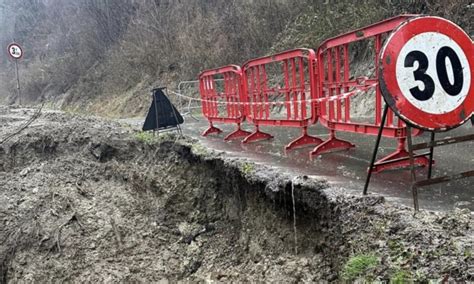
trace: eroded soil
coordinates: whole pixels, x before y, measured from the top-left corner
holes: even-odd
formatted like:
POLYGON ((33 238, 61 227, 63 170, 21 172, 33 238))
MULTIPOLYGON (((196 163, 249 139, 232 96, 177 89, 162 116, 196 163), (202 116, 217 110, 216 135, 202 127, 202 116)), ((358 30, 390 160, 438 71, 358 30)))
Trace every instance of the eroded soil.
MULTIPOLYGON (((290 282, 323 280, 340 281, 347 279, 347 263, 359 255, 375 256, 377 264, 363 270, 358 277, 362 279, 388 280, 400 275, 415 280, 439 280, 474 281, 474 272, 472 249, 473 222, 471 212, 459 210, 447 213, 421 212, 414 216, 413 210, 386 203, 382 197, 351 196, 331 188, 325 182, 302 176, 296 177, 245 161, 227 158, 224 153, 211 152, 192 139, 169 136, 145 141, 131 128, 112 121, 55 112, 44 112, 29 127, 0 146, 0 282, 98 281, 102 282, 135 281, 139 282, 189 280, 194 281, 274 281, 290 282)), ((0 141, 15 130, 33 114, 33 110, 2 107, 0 111, 0 141)))

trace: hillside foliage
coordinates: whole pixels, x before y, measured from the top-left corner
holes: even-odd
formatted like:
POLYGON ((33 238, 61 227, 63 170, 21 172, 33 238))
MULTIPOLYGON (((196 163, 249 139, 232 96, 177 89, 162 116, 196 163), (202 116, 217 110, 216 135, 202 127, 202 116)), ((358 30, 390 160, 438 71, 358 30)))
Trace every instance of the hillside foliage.
MULTIPOLYGON (((469 0, 366 0, 362 1, 270 0, 198 0, 194 1, 178 0, 22 0, 14 1, 0 0, 0 44, 3 50, 13 39, 25 48, 25 56, 20 63, 23 97, 31 103, 45 100, 58 107, 104 114, 128 116, 139 114, 145 109, 146 102, 144 98, 152 87, 164 85, 174 88, 180 80, 195 80, 201 70, 228 64, 241 64, 251 58, 297 47, 315 48, 325 38, 401 13, 419 13, 443 16, 456 22, 472 36, 474 5, 469 0)), ((13 64, 4 51, 0 59, 0 100, 10 104, 16 101, 13 64)))

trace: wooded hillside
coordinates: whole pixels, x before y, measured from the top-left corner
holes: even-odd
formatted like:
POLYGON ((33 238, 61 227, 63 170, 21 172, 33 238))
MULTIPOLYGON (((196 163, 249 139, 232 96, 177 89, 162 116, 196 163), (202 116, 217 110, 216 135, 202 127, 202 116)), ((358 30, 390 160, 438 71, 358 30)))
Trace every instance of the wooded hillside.
POLYGON ((415 0, 411 1, 387 0, 343 1, 326 1, 304 0, 299 1, 283 0, 199 0, 195 1, 175 0, 151 0, 147 1, 127 0, 24 0, 12 1, 0 0, 0 45, 4 51, 0 59, 0 101, 13 104, 16 99, 13 65, 5 51, 5 47, 14 39, 25 48, 25 56, 19 65, 23 84, 22 95, 31 103, 45 100, 58 107, 110 115, 132 116, 142 112, 145 105, 143 98, 151 88, 160 85, 175 87, 180 80, 194 80, 200 70, 228 64, 240 64, 251 58, 296 47, 315 48, 324 38, 401 13, 420 13, 443 16, 454 21, 472 35, 473 27, 474 4, 467 0, 415 0))

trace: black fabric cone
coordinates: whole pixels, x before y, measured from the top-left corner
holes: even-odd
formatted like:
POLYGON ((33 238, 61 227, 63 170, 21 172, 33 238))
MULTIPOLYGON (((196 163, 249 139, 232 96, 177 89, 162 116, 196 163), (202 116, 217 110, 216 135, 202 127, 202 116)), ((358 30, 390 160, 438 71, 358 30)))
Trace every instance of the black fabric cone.
POLYGON ((143 131, 152 130, 158 130, 173 127, 183 123, 184 121, 182 116, 170 101, 164 93, 162 89, 153 89, 153 100, 150 107, 147 115, 142 129, 143 131), (156 116, 158 112, 158 120, 156 116))

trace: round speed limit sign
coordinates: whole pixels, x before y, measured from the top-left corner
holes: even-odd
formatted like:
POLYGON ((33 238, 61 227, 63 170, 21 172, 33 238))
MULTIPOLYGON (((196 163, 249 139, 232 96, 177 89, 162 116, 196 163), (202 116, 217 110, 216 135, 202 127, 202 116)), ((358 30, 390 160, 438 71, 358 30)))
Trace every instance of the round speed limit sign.
POLYGON ((470 37, 459 27, 450 21, 436 17, 418 17, 404 23, 389 36, 380 55, 380 82, 381 90, 385 100, 395 113, 407 122, 419 128, 434 131, 443 131, 461 125, 474 113, 474 88, 473 84, 474 52, 473 43, 470 37))
POLYGON ((21 47, 17 44, 15 43, 11 43, 8 47, 8 52, 10 56, 14 59, 20 59, 23 55, 23 51, 21 47))

